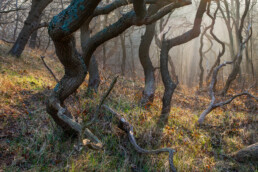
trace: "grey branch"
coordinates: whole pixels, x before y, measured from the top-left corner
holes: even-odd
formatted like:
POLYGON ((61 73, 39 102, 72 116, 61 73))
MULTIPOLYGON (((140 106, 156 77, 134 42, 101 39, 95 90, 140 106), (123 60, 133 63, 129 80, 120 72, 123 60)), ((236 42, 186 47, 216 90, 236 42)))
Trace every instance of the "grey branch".
POLYGON ((173 163, 173 155, 175 151, 176 150, 174 150, 170 148, 165 148, 154 150, 147 150, 142 148, 138 145, 134 136, 133 126, 121 115, 106 105, 103 105, 103 108, 110 113, 115 116, 115 117, 119 122, 119 128, 120 128, 127 133, 130 141, 133 146, 138 153, 147 154, 157 154, 165 152, 168 152, 169 154, 169 160, 170 168, 172 172, 176 172, 176 169, 173 163))
POLYGON ((109 87, 109 88, 105 94, 103 95, 99 104, 97 107, 93 117, 91 121, 85 125, 87 127, 93 123, 96 119, 98 115, 101 108, 101 107, 106 99, 109 95, 114 87, 117 81, 118 77, 117 75, 113 80, 109 87))

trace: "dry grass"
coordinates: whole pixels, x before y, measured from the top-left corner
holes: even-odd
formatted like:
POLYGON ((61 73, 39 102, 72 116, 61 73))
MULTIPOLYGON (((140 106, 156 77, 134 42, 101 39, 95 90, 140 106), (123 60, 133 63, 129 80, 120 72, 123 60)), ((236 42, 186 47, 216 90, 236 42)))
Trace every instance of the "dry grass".
MULTIPOLYGON (((41 52, 28 52, 20 59, 7 56, 6 52, 10 47, 6 44, 0 42, 0 146, 0 169, 7 171, 132 171, 168 171, 169 167, 167 154, 153 155, 139 155, 130 144, 126 134, 119 129, 111 115, 102 111, 97 121, 90 128, 104 143, 104 150, 96 151, 85 148, 80 151, 76 151, 77 140, 65 137, 46 112, 44 101, 54 86, 55 82, 43 65, 39 56, 41 52)), ((258 171, 257 164, 252 162, 241 164, 231 159, 227 159, 222 155, 229 154, 257 141, 257 109, 247 108, 246 99, 240 98, 227 106, 215 110, 206 118, 206 126, 200 127, 196 126, 199 114, 209 104, 209 98, 204 95, 195 95, 196 89, 191 89, 181 86, 176 92, 173 98, 173 103, 168 123, 161 132, 157 128, 156 123, 160 115, 161 107, 162 86, 158 87, 154 103, 147 109, 141 108, 137 105, 141 92, 142 83, 138 81, 134 82, 120 76, 119 80, 106 103, 125 116, 134 126, 136 138, 141 146, 147 149, 166 147, 172 147, 177 151, 174 159, 175 165, 179 171, 258 171)), ((93 112, 102 94, 107 88, 113 77, 112 73, 101 73, 102 82, 99 93, 94 95, 94 99, 89 99, 84 96, 87 84, 85 82, 78 91, 77 97, 72 97, 65 103, 73 113, 76 119, 81 115, 89 119, 93 112)), ((64 71, 56 58, 45 57, 47 62, 60 79, 64 71)))

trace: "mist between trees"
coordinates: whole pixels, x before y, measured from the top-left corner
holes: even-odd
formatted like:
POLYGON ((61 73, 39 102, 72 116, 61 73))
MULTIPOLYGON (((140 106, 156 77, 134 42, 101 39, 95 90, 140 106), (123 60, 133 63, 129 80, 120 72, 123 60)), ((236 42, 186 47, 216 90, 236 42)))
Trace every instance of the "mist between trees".
MULTIPOLYGON (((176 65, 175 64, 175 69, 181 83, 190 86, 196 86, 198 82, 200 70, 199 65, 200 56, 198 51, 200 44, 200 37, 199 37, 181 46, 175 47, 170 52, 171 57, 176 65)), ((17 38, 24 24, 26 18, 31 7, 31 1, 7 1, 3 0, 1 3, 1 21, 0 19, 1 29, 0 38, 13 43, 17 38)), ((123 33, 125 44, 126 57, 125 64, 126 71, 127 76, 133 77, 136 75, 143 78, 143 71, 140 64, 138 56, 138 50, 145 27, 141 26, 142 27, 131 27, 123 33)), ((117 73, 121 72, 123 49, 118 36, 97 48, 99 49, 95 52, 100 65, 103 69, 103 63, 117 73), (108 55, 109 60, 106 65, 103 56, 108 55)), ((187 29, 191 28, 198 2, 193 2, 193 5, 185 7, 172 13, 169 17, 169 21, 165 29, 170 28, 168 33, 170 37, 182 34, 187 29)), ((54 50, 53 44, 47 33, 47 28, 43 27, 30 33, 28 43, 29 47, 34 48, 36 47, 41 49, 54 50)), ((257 68, 250 67, 250 64, 257 66, 256 52, 257 46, 255 39, 257 33, 254 32, 252 42, 248 44, 251 52, 243 54, 248 57, 243 59, 242 68, 241 66, 243 77, 254 75, 254 78, 257 78, 257 68)), ((92 34, 96 33, 107 25, 109 25, 118 19, 121 14, 131 9, 131 6, 120 7, 119 12, 115 11, 112 12, 108 15, 102 15, 94 18, 94 19, 91 23, 91 29, 92 34)), ((216 35, 226 43, 227 50, 222 58, 222 61, 230 60, 231 57, 229 44, 230 42, 226 24, 220 11, 216 20, 215 31, 216 35)), ((46 7, 40 16, 40 23, 49 22, 53 16, 69 5, 69 1, 49 1, 46 7)), ((216 58, 216 53, 220 48, 218 44, 214 43, 211 50, 206 53, 202 63, 205 68, 204 73, 205 77, 211 68, 216 58)), ((158 68, 159 62, 159 49, 153 39, 149 53, 154 66, 158 68)), ((257 11, 256 5, 253 5, 247 17, 246 22, 251 21, 254 31, 257 25, 255 15, 257 11)), ((230 72, 232 67, 230 66, 224 68, 219 77, 225 81, 230 72)), ((208 49, 212 45, 209 41, 209 37, 205 36, 203 50, 208 49)), ((204 16, 202 24, 202 29, 210 23, 208 16, 204 16)), ((79 38, 80 32, 76 32, 77 47, 81 51, 79 38)), ((237 8, 229 2, 229 8, 237 8)), ((158 24, 156 26, 157 33, 159 36, 159 31, 158 24)), ((14 55, 20 56, 20 52, 18 53, 14 51, 14 55)), ((225 8, 223 12, 225 16, 226 14, 225 8)), ((236 38, 233 38, 233 42, 236 42, 236 38)), ((102 2, 103 5, 109 2, 102 2)), ((221 7, 224 8, 223 2, 221 7)), ((237 17, 232 14, 232 17, 237 17)))

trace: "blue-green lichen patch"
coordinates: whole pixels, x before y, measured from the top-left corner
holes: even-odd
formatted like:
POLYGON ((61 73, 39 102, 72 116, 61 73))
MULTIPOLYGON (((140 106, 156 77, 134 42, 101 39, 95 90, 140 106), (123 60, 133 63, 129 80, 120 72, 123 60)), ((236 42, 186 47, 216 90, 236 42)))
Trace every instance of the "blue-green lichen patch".
POLYGON ((64 10, 56 16, 54 16, 50 23, 49 27, 49 31, 53 30, 56 27, 60 27, 63 31, 68 32, 71 30, 69 28, 73 22, 79 19, 78 13, 81 11, 85 10, 85 6, 82 4, 86 1, 84 0, 73 0, 69 6, 64 10))

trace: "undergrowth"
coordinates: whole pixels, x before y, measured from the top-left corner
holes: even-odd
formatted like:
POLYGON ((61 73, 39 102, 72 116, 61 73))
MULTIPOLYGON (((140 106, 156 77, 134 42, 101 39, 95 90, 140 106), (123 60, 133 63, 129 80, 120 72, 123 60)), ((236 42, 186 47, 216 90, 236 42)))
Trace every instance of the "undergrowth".
MULTIPOLYGON (((104 148, 99 151, 91 150, 86 147, 78 150, 78 140, 64 135, 46 112, 45 107, 45 100, 55 85, 55 81, 45 68, 39 56, 40 51, 27 52, 19 59, 6 55, 9 46, 1 42, 0 49, 0 168, 4 171, 169 171, 168 154, 150 155, 142 155, 137 153, 130 144, 126 134, 118 128, 117 123, 111 114, 104 111, 100 113, 96 122, 88 128, 104 143, 104 148)), ((145 108, 139 107, 137 103, 141 95, 142 83, 121 77, 105 103, 123 115, 134 127, 135 135, 140 146, 146 149, 154 149, 164 147, 170 147, 176 150, 174 161, 178 171, 257 171, 258 167, 254 162, 244 163, 239 163, 232 159, 228 159, 223 156, 232 153, 253 143, 257 142, 257 108, 255 104, 251 109, 247 104, 246 99, 240 98, 225 107, 214 110, 207 118, 205 122, 207 125, 200 127, 197 124, 198 117, 209 103, 209 98, 204 95, 196 95, 195 90, 180 86, 173 96, 171 112, 166 126, 162 130, 158 130, 156 123, 159 118, 161 110, 161 98, 163 91, 163 86, 158 86, 154 103, 145 108)), ((71 96, 65 103, 74 116, 74 120, 81 122, 81 117, 90 119, 102 95, 108 87, 113 78, 112 72, 101 72, 101 82, 99 94, 93 94, 93 99, 87 98, 85 94, 87 86, 86 82, 81 86, 75 96, 71 96)), ((55 57, 50 55, 46 57, 46 62, 58 77, 62 77, 63 71, 62 66, 55 57)))

